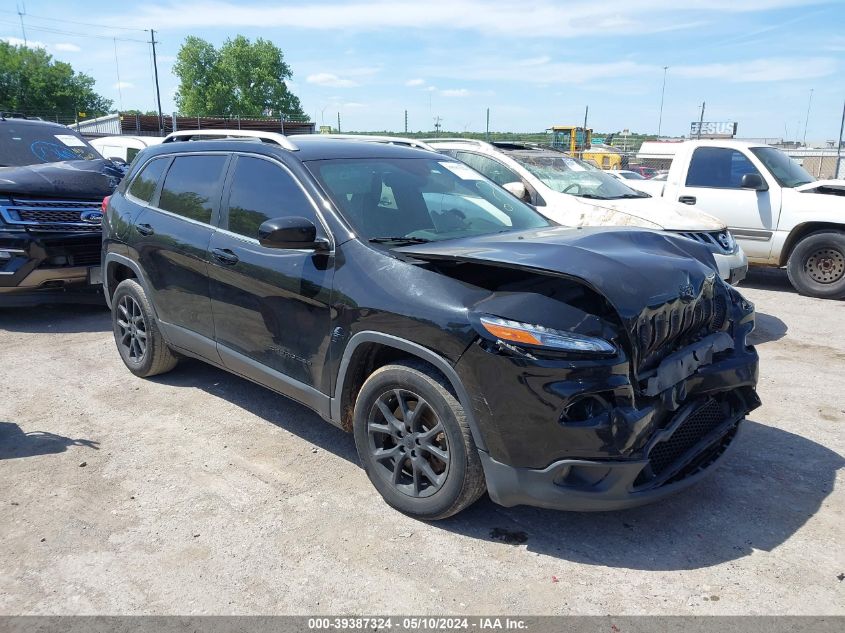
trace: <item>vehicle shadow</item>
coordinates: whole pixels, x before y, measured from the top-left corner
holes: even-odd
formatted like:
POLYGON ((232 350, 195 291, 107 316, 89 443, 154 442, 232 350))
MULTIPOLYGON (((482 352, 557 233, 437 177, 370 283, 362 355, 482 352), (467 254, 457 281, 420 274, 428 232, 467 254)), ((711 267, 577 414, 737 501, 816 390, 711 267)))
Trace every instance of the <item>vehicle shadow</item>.
POLYGON ((4 330, 24 333, 53 334, 60 334, 94 332, 106 332, 112 329, 110 313, 106 305, 68 304, 66 305, 44 305, 35 307, 19 308, 0 308, 0 331, 4 330))
POLYGON ((327 422, 308 408, 284 396, 203 362, 192 359, 184 359, 174 371, 147 379, 151 381, 172 386, 198 388, 213 396, 223 399, 268 422, 300 437, 320 448, 353 463, 359 463, 352 436, 327 422))
POLYGON ((744 288, 781 291, 797 294, 797 292, 790 283, 785 269, 775 268, 750 268, 746 277, 737 288, 741 293, 744 288))
POLYGON ((755 329, 748 337, 748 342, 753 345, 760 345, 782 339, 786 334, 788 330, 787 324, 779 318, 762 312, 756 312, 755 319, 755 329))
POLYGON ((686 570, 708 567, 750 555, 755 550, 770 551, 787 540, 817 512, 827 496, 833 491, 837 471, 845 466, 842 456, 804 437, 756 422, 746 421, 733 449, 714 473, 696 486, 660 503, 624 511, 604 513, 566 513, 525 507, 501 508, 486 497, 464 512, 436 525, 452 532, 482 540, 502 541, 514 545, 524 543, 528 551, 585 564, 643 570, 686 570))
POLYGON ((82 446, 99 451, 99 442, 83 439, 73 439, 52 433, 37 431, 25 433, 16 423, 6 422, 0 422, 0 460, 30 457, 41 455, 61 453, 71 446, 82 446))

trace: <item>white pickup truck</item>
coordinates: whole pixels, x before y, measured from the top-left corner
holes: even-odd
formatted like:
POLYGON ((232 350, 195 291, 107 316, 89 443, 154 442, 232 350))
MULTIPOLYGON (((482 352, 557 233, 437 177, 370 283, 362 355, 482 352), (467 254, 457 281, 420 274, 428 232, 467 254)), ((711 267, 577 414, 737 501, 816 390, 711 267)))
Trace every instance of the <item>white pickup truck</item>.
POLYGON ((690 205, 714 216, 725 222, 745 252, 751 265, 779 267, 786 266, 791 283, 802 294, 825 298, 845 298, 845 180, 817 180, 780 150, 766 145, 730 140, 702 140, 673 143, 676 148, 666 181, 630 180, 626 184, 656 196, 690 205))

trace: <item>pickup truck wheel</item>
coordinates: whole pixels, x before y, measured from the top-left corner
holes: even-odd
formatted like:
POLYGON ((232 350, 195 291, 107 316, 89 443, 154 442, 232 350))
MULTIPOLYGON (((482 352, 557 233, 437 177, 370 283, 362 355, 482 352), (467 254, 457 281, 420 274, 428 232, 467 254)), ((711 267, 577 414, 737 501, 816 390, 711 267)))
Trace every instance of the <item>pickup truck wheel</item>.
POLYGON ((133 279, 128 279, 121 282, 115 290, 112 302, 112 316, 114 337, 118 350, 125 365, 135 376, 148 377, 170 371, 177 365, 178 359, 168 346, 157 326, 149 301, 141 285, 133 279))
POLYGON ((464 410, 441 378, 423 363, 408 362, 388 365, 376 370, 366 381, 360 391, 354 408, 353 429, 357 451, 368 477, 387 503, 402 512, 422 520, 438 520, 457 513, 477 500, 485 491, 485 481, 478 453, 466 421, 464 410))
POLYGON ((845 297, 845 233, 834 231, 819 231, 808 235, 801 239, 791 253, 787 265, 787 270, 790 281, 799 293, 813 297, 837 299, 845 297))

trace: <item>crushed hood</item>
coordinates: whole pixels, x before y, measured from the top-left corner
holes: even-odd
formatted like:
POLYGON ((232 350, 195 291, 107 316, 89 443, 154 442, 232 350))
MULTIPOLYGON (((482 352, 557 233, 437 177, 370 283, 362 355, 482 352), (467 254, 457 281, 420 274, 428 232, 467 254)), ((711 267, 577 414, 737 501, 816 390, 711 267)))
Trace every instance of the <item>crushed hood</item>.
POLYGON ((669 201, 659 197, 634 198, 598 200, 575 198, 588 209, 582 212, 583 221, 577 225, 583 226, 596 225, 595 219, 602 219, 604 224, 636 226, 634 221, 611 221, 612 214, 624 214, 634 219, 639 218, 655 224, 664 230, 675 231, 720 231, 726 229, 726 225, 715 217, 686 205, 669 201))
POLYGON ((580 281, 606 298, 622 318, 633 325, 645 310, 676 301, 682 295, 699 296, 706 285, 712 285, 716 276, 714 260, 706 247, 690 240, 652 231, 624 229, 553 227, 528 231, 502 233, 394 248, 393 252, 428 261, 468 262, 559 275, 580 281))
POLYGON ((26 166, 4 167, 0 169, 0 194, 44 196, 60 198, 96 199, 110 195, 120 182, 124 173, 109 160, 100 159, 48 163, 26 166))
POLYGON ((845 180, 820 180, 795 187, 795 190, 804 193, 813 193, 833 195, 845 196, 845 180))

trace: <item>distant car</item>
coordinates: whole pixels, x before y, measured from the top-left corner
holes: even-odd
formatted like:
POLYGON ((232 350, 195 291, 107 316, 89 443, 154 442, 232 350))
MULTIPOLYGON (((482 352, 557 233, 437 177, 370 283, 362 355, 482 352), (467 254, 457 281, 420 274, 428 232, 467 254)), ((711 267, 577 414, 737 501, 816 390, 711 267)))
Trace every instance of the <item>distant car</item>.
POLYGON ((124 174, 113 162, 105 159, 71 128, 50 122, 0 116, 0 307, 75 301, 102 302, 100 269, 101 227, 103 198, 110 196, 124 174))
POLYGON ((641 175, 645 179, 650 179, 658 174, 658 169, 642 165, 629 165, 626 171, 630 171, 641 175))
POLYGON ((724 223, 710 215, 698 212, 692 213, 687 205, 653 198, 610 176, 618 171, 603 171, 559 151, 532 145, 510 142, 494 143, 465 139, 424 139, 434 150, 458 159, 517 196, 533 204, 542 215, 565 226, 627 226, 672 232, 707 245, 713 255, 720 276, 731 283, 737 283, 746 277, 748 264, 744 252, 738 247, 724 223))
POLYGON ((656 174, 653 178, 649 180, 654 181, 661 182, 666 181, 668 176, 668 172, 664 172, 656 174))
POLYGON ((143 149, 161 143, 163 139, 158 137, 136 136, 111 136, 94 139, 90 141, 91 145, 104 157, 116 162, 130 164, 137 154, 143 149))
POLYGON ((605 172, 616 178, 620 180, 645 180, 646 178, 640 174, 634 171, 626 170, 609 170, 605 172))

